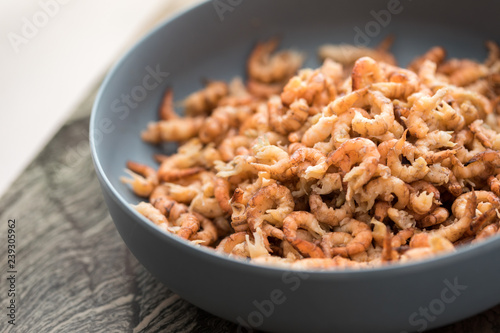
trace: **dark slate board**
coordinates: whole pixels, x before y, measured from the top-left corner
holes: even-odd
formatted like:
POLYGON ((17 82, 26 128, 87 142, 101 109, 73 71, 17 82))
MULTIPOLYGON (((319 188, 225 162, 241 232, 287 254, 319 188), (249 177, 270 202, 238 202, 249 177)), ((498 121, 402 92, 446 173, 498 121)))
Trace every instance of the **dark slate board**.
MULTIPOLYGON (((237 325, 211 315, 183 300, 151 276, 127 249, 116 230, 105 206, 93 168, 88 145, 88 127, 90 110, 94 95, 92 94, 75 113, 14 183, 0 200, 0 257, 1 262, 0 297, 1 303, 0 332, 237 332, 237 325), (16 219, 16 300, 17 310, 15 327, 7 323, 8 289, 7 274, 7 219, 16 219)), ((463 332, 500 332, 500 305, 477 316, 435 331, 440 333, 463 332)))

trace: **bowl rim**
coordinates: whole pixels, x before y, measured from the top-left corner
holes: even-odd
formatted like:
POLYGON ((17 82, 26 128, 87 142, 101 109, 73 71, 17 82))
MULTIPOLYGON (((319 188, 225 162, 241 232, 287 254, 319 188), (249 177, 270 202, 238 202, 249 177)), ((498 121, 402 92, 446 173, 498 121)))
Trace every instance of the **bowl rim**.
POLYGON ((425 271, 446 265, 450 265, 486 254, 500 248, 500 239, 497 235, 478 243, 462 246, 454 251, 419 260, 370 267, 354 268, 349 267, 338 269, 333 268, 324 270, 311 268, 303 269, 298 269, 267 264, 253 263, 249 260, 240 259, 219 253, 213 249, 199 245, 195 245, 188 241, 170 233, 164 231, 151 221, 140 214, 131 207, 131 203, 126 201, 112 184, 101 165, 97 151, 97 145, 94 136, 97 115, 105 90, 124 62, 149 39, 159 31, 166 28, 170 23, 180 19, 188 13, 210 5, 211 0, 204 0, 198 3, 189 6, 159 23, 131 46, 114 63, 108 71, 100 86, 91 110, 89 129, 89 139, 91 155, 97 175, 101 183, 109 193, 111 198, 119 205, 125 207, 125 212, 138 223, 140 223, 151 232, 156 233, 164 240, 168 242, 173 242, 189 251, 194 255, 202 255, 204 260, 210 261, 222 265, 239 265, 239 268, 264 273, 283 273, 292 271, 304 272, 316 278, 349 277, 357 276, 360 274, 372 277, 380 276, 410 274, 421 271, 425 271))

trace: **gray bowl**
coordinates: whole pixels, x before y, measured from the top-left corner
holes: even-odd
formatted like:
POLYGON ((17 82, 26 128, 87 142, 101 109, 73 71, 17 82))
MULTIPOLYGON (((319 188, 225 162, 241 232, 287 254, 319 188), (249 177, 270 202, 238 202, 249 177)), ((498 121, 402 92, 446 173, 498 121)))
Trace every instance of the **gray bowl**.
POLYGON ((292 272, 277 268, 261 267, 218 255, 209 250, 192 246, 183 240, 160 231, 155 225, 135 212, 128 204, 140 201, 119 179, 128 158, 154 165, 151 155, 159 149, 141 142, 139 135, 149 121, 156 120, 158 106, 165 88, 172 85, 177 100, 202 86, 202 78, 230 80, 234 76, 244 74, 244 63, 255 42, 275 35, 282 36, 282 47, 292 47, 307 52, 306 66, 319 66, 315 50, 323 43, 349 43, 374 45, 387 35, 393 33, 397 37, 393 50, 402 65, 432 46, 443 45, 452 56, 482 59, 486 56, 483 42, 488 39, 498 39, 500 2, 478 0, 472 2, 450 1, 356 1, 348 0, 326 1, 263 1, 221 0, 204 3, 171 19, 153 31, 124 56, 110 72, 101 88, 93 110, 90 127, 92 154, 96 170, 109 211, 122 238, 139 261, 162 282, 185 299, 208 312, 240 324, 240 332, 251 331, 246 327, 279 332, 327 331, 332 332, 386 332, 419 331, 451 323, 488 309, 500 302, 500 270, 496 267, 500 259, 500 239, 491 239, 481 244, 423 262, 360 271, 306 272, 292 272))

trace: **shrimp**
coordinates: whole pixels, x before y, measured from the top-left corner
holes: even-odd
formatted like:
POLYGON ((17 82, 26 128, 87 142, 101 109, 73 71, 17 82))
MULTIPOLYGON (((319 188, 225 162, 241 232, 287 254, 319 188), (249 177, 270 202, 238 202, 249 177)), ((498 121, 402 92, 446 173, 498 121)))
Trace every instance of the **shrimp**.
POLYGON ((378 63, 373 59, 369 57, 360 57, 355 63, 353 68, 351 77, 352 83, 352 91, 358 90, 371 85, 376 82, 380 82, 384 79, 378 63))
POLYGON ((339 116, 337 121, 335 122, 331 132, 331 137, 333 141, 333 145, 336 149, 343 143, 351 138, 350 136, 351 126, 352 121, 356 114, 356 113, 360 113, 364 117, 368 119, 371 117, 368 112, 363 109, 359 108, 351 108, 346 112, 339 116))
POLYGON ((154 189, 158 184, 158 179, 156 171, 152 168, 146 165, 131 161, 127 161, 127 166, 128 170, 125 171, 132 177, 132 179, 121 177, 120 180, 124 183, 131 185, 134 193, 139 196, 144 197, 148 197, 154 189))
POLYGON ((477 234, 475 238, 472 242, 472 243, 476 243, 483 240, 496 235, 498 232, 498 226, 495 224, 491 224, 487 226, 479 232, 477 234))
POLYGON ((204 216, 195 212, 194 211, 194 215, 198 220, 202 230, 197 232, 191 237, 193 241, 197 241, 203 245, 208 246, 212 245, 218 238, 217 229, 213 222, 204 216))
MULTIPOLYGON (((458 220, 450 225, 443 227, 432 232, 432 235, 439 236, 445 238, 451 242, 454 242, 461 238, 469 228, 475 215, 475 211, 477 206, 477 199, 475 191, 473 191, 462 195, 456 199, 452 206, 452 211, 455 216, 458 220)), ((429 235, 428 233, 423 235, 429 235)))
POLYGON ((158 176, 160 180, 167 182, 175 181, 177 180, 195 175, 205 170, 204 168, 196 166, 194 167, 185 167, 188 165, 193 163, 191 162, 187 162, 185 157, 180 154, 174 154, 169 157, 162 162, 158 170, 158 176))
POLYGON ((161 212, 164 216, 171 221, 175 221, 183 214, 188 212, 188 208, 185 204, 179 203, 171 198, 169 192, 168 187, 159 184, 151 194, 149 199, 152 205, 161 212))
POLYGON ((326 156, 319 151, 315 149, 311 148, 300 148, 293 153, 290 157, 290 162, 291 170, 293 173, 298 175, 302 178, 308 179, 311 178, 317 179, 321 178, 325 174, 321 170, 318 171, 314 166, 321 166, 325 164, 326 160, 326 156))
POLYGON ((386 133, 393 125, 395 118, 391 101, 381 93, 377 91, 368 91, 366 98, 365 104, 370 105, 372 111, 376 110, 380 113, 373 116, 373 119, 369 119, 363 116, 360 112, 356 112, 351 125, 353 130, 363 136, 377 136, 386 133))
POLYGON ((443 47, 439 46, 435 46, 430 49, 424 54, 416 58, 409 64, 408 68, 414 72, 418 72, 418 71, 424 63, 426 61, 430 61, 438 65, 442 63, 446 57, 446 51, 443 47))
POLYGON ((173 94, 172 89, 168 88, 165 93, 160 106, 159 110, 159 114, 160 120, 161 120, 167 121, 173 119, 178 119, 179 117, 175 111, 173 105, 173 94))
POLYGON ((313 258, 324 258, 325 255, 319 246, 313 243, 304 240, 297 237, 297 228, 304 228, 315 234, 319 237, 323 236, 325 232, 320 226, 318 221, 313 214, 303 211, 297 211, 289 214, 283 221, 283 229, 286 240, 301 253, 306 256, 313 258))
POLYGON ((418 214, 427 214, 432 210, 436 209, 440 199, 440 193, 438 189, 428 182, 422 181, 417 181, 410 184, 412 191, 410 195, 410 199, 409 203, 408 208, 418 214))
POLYGON ((257 191, 247 204, 246 212, 246 216, 249 227, 253 231, 261 227, 263 222, 266 221, 270 222, 278 226, 281 226, 284 219, 287 215, 293 211, 294 207, 294 201, 290 190, 285 186, 274 183, 274 184, 264 187, 257 191))
POLYGON ((184 118, 180 118, 167 120, 163 120, 153 123, 149 123, 146 130, 141 133, 142 140, 153 144, 158 144, 162 142, 180 142, 188 140, 198 135, 200 129, 203 124, 205 117, 186 117, 184 118))
POLYGON ((268 104, 269 106, 269 122, 272 128, 277 132, 285 135, 296 130, 300 129, 307 119, 309 115, 309 107, 306 101, 302 99, 297 100, 290 104, 289 110, 286 110, 281 101, 281 98, 277 96, 272 96, 269 100, 268 104))
POLYGON ((380 156, 376 145, 369 139, 359 137, 344 142, 338 149, 328 156, 327 164, 332 164, 339 167, 344 172, 346 172, 343 181, 348 183, 347 200, 351 200, 352 197, 355 191, 367 183, 372 177, 376 171, 380 156), (352 166, 359 163, 359 166, 354 167, 352 166))
POLYGON ((230 185, 226 178, 217 177, 215 183, 214 194, 217 201, 221 209, 227 214, 231 215, 233 212, 232 208, 229 202, 230 200, 230 185))
POLYGON ((500 174, 495 175, 497 176, 490 176, 487 181, 488 185, 489 186, 491 190, 495 195, 500 197, 500 179, 499 181, 500 174))
POLYGON ((338 226, 341 221, 347 217, 351 217, 353 212, 351 208, 346 204, 342 205, 340 208, 328 207, 326 203, 324 203, 320 195, 315 193, 311 193, 309 197, 309 203, 311 211, 314 215, 316 219, 322 223, 325 223, 331 226, 338 226))
POLYGON ((399 157, 402 153, 403 147, 405 143, 407 130, 406 130, 403 135, 401 139, 390 149, 387 155, 387 165, 391 170, 392 175, 399 178, 408 183, 423 179, 429 171, 427 164, 424 158, 420 157, 413 162, 411 166, 403 165, 399 157))
POLYGON ((338 173, 326 173, 322 178, 317 181, 317 183, 312 185, 311 188, 315 193, 321 195, 328 194, 336 190, 342 190, 342 176, 338 173))
POLYGON ((259 42, 253 50, 247 62, 247 69, 249 77, 253 79, 264 83, 281 82, 289 78, 298 70, 302 63, 303 57, 300 53, 293 51, 282 51, 271 55, 277 47, 279 42, 278 39, 274 38, 266 42, 259 42))
POLYGON ((472 221, 469 229, 468 229, 466 234, 470 236, 474 234, 486 224, 490 223, 493 219, 497 218, 496 214, 496 210, 500 207, 500 200, 493 192, 485 191, 472 191, 474 192, 469 192, 462 195, 455 200, 452 207, 452 212, 458 219, 466 214, 467 207, 467 203, 473 195, 478 204, 485 203, 490 204, 492 208, 485 212, 481 215, 477 217, 472 221))
POLYGON ((317 123, 313 124, 309 129, 307 129, 302 137, 301 141, 305 146, 310 147, 314 146, 316 143, 321 142, 328 138, 331 134, 335 123, 338 117, 335 115, 326 116, 323 114, 319 119, 317 123))
POLYGON ((435 209, 429 214, 422 219, 417 222, 418 226, 422 228, 430 227, 444 222, 448 219, 449 215, 449 213, 447 209, 442 207, 438 207, 435 209))
POLYGON ((359 204, 366 208, 368 210, 372 208, 376 199, 380 198, 384 201, 391 202, 394 198, 392 193, 396 194, 397 202, 393 204, 393 207, 400 210, 405 208, 408 205, 410 197, 410 191, 407 184, 399 178, 392 176, 386 178, 379 177, 372 180, 366 185, 364 186, 363 190, 359 195, 359 204))
POLYGON ((331 59, 344 65, 351 65, 357 60, 362 57, 369 57, 374 59, 378 61, 383 61, 390 64, 395 64, 396 62, 395 58, 384 48, 382 49, 373 49, 365 47, 346 44, 335 45, 327 44, 320 47, 318 53, 321 59, 331 59))
POLYGON ((189 240, 200 228, 200 222, 196 217, 195 215, 188 213, 186 213, 181 215, 175 223, 179 225, 180 225, 180 229, 176 232, 177 235, 184 239, 189 240))
POLYGON ((429 128, 424 121, 425 116, 438 106, 444 97, 448 92, 448 88, 441 88, 432 96, 428 96, 428 94, 424 92, 418 92, 409 97, 409 101, 411 100, 413 104, 410 110, 410 112, 405 123, 408 129, 412 135, 420 139, 424 138, 427 134, 429 132, 429 128))
POLYGON ((219 146, 219 150, 221 158, 224 162, 228 162, 232 160, 237 155, 250 155, 249 148, 251 142, 250 138, 240 135, 232 136, 227 137, 223 140, 219 146))
POLYGON ((189 116, 194 116, 205 115, 207 114, 218 105, 219 101, 228 94, 228 87, 226 83, 221 81, 210 81, 204 89, 198 91, 191 94, 185 99, 183 103, 185 107, 185 113, 189 116))
POLYGON ((154 207, 152 204, 143 202, 141 202, 137 205, 132 205, 133 208, 139 213, 154 223, 159 226, 167 227, 169 222, 168 220, 162 212, 154 207))
POLYGON ((341 221, 337 232, 347 233, 352 235, 352 238, 346 237, 342 237, 343 240, 347 240, 347 243, 339 244, 339 245, 328 243, 328 240, 332 241, 331 237, 335 237, 334 241, 337 236, 323 236, 322 243, 322 247, 327 255, 331 257, 338 255, 345 257, 350 257, 359 253, 366 251, 370 245, 372 240, 372 233, 369 226, 367 224, 351 218, 347 218, 341 221))
POLYGON ((389 203, 385 201, 379 201, 375 203, 374 208, 374 212, 373 217, 378 221, 383 222, 388 215, 388 211, 391 207, 390 203, 389 203))
POLYGON ((245 243, 247 233, 245 232, 236 232, 224 238, 219 244, 216 248, 216 251, 231 254, 233 250, 237 245, 245 243))

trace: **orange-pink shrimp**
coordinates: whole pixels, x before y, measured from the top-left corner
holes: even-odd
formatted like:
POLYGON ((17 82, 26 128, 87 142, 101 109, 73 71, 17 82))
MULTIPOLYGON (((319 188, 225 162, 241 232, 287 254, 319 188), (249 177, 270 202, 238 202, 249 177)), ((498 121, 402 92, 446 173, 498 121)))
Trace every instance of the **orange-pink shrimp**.
POLYGON ((151 194, 154 189, 158 184, 158 177, 156 172, 153 168, 146 165, 131 161, 127 161, 127 166, 128 170, 125 171, 132 177, 132 179, 121 177, 120 179, 123 183, 130 184, 134 193, 139 196, 143 197, 147 197, 151 194))
POLYGON ((285 217, 294 210, 294 201, 291 192, 287 187, 275 183, 271 185, 263 187, 257 191, 247 204, 246 215, 247 221, 250 228, 253 231, 261 227, 264 221, 269 221, 279 226, 281 225, 285 217))
POLYGON ((323 236, 325 232, 320 226, 313 214, 303 211, 297 211, 289 214, 283 221, 283 230, 287 241, 305 256, 313 258, 324 258, 325 256, 320 247, 313 243, 297 237, 297 230, 300 228, 305 228, 319 237, 323 236))
MULTIPOLYGON (((372 233, 369 226, 367 224, 351 218, 347 218, 340 222, 340 226, 338 227, 336 232, 346 233, 352 235, 352 238, 346 237, 341 237, 342 239, 347 241, 347 243, 339 244, 332 244, 331 241, 337 241, 335 231, 332 236, 324 235, 322 242, 322 248, 329 257, 340 255, 344 257, 350 257, 356 254, 366 251, 372 242, 372 233)), ((339 235, 345 235, 344 233, 339 235)))

